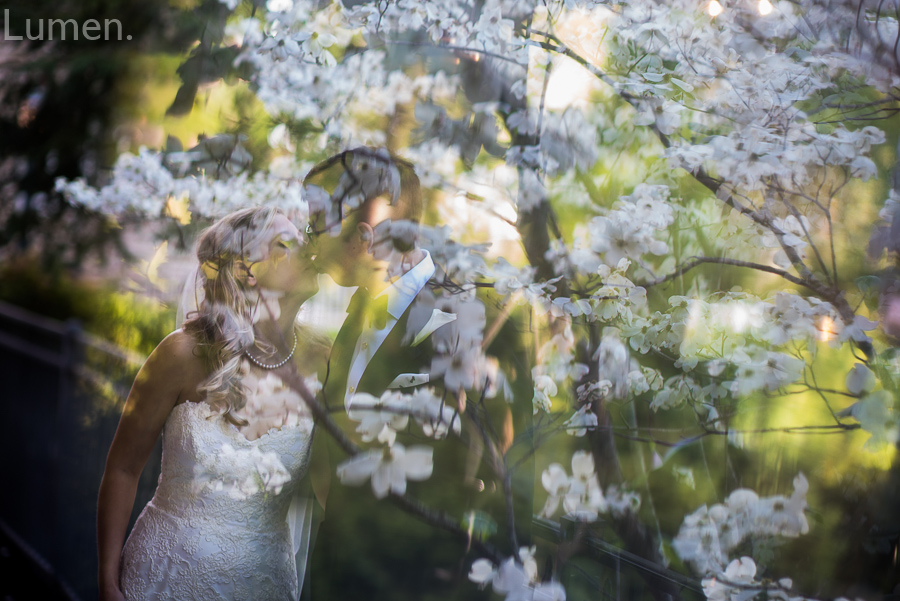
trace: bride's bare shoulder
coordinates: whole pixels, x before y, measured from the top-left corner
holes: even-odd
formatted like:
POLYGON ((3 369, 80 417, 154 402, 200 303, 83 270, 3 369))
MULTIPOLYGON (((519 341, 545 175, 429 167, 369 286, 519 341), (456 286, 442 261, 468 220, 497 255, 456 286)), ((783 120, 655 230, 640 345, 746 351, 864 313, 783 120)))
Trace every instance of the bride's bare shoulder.
POLYGON ((202 365, 197 340, 190 334, 178 329, 171 333, 163 339, 153 352, 150 358, 161 367, 179 372, 202 370, 202 365))
POLYGON ((197 345, 197 341, 194 336, 186 332, 182 329, 177 329, 165 337, 158 346, 157 350, 163 351, 169 354, 174 354, 184 358, 187 356, 195 354, 194 350, 197 345))

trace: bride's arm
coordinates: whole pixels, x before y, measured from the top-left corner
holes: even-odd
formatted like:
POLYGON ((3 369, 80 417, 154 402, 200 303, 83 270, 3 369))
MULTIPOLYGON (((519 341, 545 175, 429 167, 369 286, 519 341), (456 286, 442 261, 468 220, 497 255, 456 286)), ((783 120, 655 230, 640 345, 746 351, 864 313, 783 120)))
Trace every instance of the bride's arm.
POLYGON ((122 599, 119 589, 120 558, 141 472, 171 411, 177 402, 186 383, 190 382, 198 360, 193 355, 193 339, 179 330, 165 338, 149 357, 139 372, 128 396, 108 455, 98 497, 98 524, 99 586, 101 599, 122 599))

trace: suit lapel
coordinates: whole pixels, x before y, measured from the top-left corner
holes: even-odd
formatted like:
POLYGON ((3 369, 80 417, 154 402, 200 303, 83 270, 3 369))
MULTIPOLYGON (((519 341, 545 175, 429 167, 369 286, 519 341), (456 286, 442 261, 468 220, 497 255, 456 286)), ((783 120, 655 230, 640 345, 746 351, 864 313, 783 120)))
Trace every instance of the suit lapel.
POLYGON ((326 406, 335 406, 343 403, 351 363, 356 345, 363 328, 365 316, 365 305, 357 305, 353 311, 349 313, 337 335, 334 341, 328 364, 328 370, 323 389, 326 406))
POLYGON ((425 259, 406 274, 396 284, 399 294, 387 300, 394 311, 399 311, 404 303, 408 303, 385 337, 379 341, 369 338, 369 333, 362 330, 364 314, 359 316, 359 325, 352 324, 350 314, 336 337, 329 363, 328 379, 323 390, 327 403, 332 406, 346 401, 345 397, 348 392, 348 380, 353 373, 353 378, 360 377, 352 392, 363 391, 380 396, 399 372, 398 368, 418 368, 423 361, 414 359, 422 356, 421 347, 410 347, 409 341, 404 341, 411 309, 415 304, 416 297, 422 292, 435 270, 431 256, 426 253, 425 259), (355 352, 361 335, 365 337, 362 341, 372 346, 370 358, 359 373, 359 365, 354 371, 354 364, 358 359, 355 352))

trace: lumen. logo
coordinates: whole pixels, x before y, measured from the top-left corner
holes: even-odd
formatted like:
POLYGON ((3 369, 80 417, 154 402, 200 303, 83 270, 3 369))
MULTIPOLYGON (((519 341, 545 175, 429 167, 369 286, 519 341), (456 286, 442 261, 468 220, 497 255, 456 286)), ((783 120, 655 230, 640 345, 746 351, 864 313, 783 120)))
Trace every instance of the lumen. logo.
MULTIPOLYGON (((117 40, 123 40, 122 23, 117 19, 105 19, 102 28, 99 21, 95 19, 88 19, 80 24, 74 19, 25 19, 24 35, 13 35, 10 31, 10 9, 4 9, 4 39, 8 41, 23 40, 78 40, 82 38, 91 41, 102 40, 107 41, 112 39, 117 40)), ((124 40, 132 40, 132 35, 125 35, 124 40)))

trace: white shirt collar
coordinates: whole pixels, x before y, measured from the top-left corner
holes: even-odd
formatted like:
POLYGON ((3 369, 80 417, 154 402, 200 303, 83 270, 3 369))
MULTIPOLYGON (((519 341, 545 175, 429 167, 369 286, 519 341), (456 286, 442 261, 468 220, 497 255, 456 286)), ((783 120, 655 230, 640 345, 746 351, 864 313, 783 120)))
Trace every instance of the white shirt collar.
POLYGON ((430 254, 427 250, 421 249, 425 254, 424 258, 415 266, 392 283, 374 298, 387 295, 388 299, 387 308, 389 314, 396 319, 399 319, 435 272, 435 267, 430 254))

